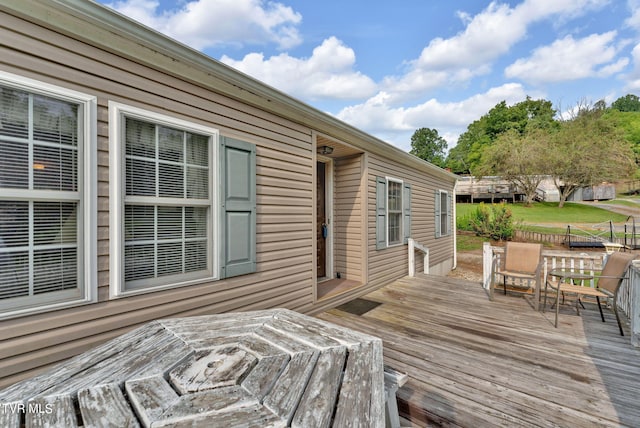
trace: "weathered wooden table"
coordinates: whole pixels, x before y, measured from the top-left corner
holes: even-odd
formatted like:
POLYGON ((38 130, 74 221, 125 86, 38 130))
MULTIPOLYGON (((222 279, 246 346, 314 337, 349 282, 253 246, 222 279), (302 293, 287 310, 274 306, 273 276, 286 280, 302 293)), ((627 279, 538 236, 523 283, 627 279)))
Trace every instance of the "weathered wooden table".
POLYGON ((380 339, 362 334, 287 310, 274 310, 155 321, 70 360, 39 376, 13 385, 0 393, 0 427, 72 426, 156 427, 169 426, 250 427, 281 426, 318 427, 336 426, 373 427, 384 425, 384 397, 382 343, 380 339))

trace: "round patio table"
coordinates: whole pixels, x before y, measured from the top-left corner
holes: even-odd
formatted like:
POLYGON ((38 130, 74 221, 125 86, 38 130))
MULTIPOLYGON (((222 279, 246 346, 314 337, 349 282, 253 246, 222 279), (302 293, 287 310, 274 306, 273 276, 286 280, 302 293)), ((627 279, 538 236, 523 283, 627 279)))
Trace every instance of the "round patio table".
POLYGON ((69 427, 80 426, 148 427, 177 426, 232 427, 298 426, 303 427, 354 426, 381 427, 385 424, 382 343, 380 339, 363 334, 288 310, 274 310, 161 320, 152 322, 72 359, 37 377, 20 382, 0 392, 0 427, 36 426, 69 427))

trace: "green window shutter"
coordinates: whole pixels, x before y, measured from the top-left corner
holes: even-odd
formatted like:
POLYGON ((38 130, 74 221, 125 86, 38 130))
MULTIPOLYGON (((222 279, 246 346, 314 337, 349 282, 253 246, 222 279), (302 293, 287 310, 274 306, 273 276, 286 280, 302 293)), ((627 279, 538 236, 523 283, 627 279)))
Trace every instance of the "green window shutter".
POLYGON ((437 238, 441 236, 440 223, 440 216, 441 212, 440 201, 440 192, 436 189, 434 198, 435 202, 435 237, 437 238))
POLYGON ((407 245, 408 240, 411 236, 411 185, 405 182, 403 185, 403 242, 407 245))
POLYGON ((381 249, 386 248, 387 235, 386 224, 386 206, 387 202, 386 181, 385 177, 376 177, 376 249, 381 249))
POLYGON ((220 277, 224 278, 256 272, 256 150, 253 144, 223 136, 221 147, 221 160, 220 164, 221 172, 221 215, 220 258, 221 262, 220 277))

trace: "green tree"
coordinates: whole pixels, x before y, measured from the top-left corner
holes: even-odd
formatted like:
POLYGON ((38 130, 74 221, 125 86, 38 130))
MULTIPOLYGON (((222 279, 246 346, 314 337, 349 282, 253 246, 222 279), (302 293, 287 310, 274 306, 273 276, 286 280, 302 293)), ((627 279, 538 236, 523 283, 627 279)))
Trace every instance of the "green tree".
POLYGON ((420 158, 440 167, 443 167, 445 163, 445 154, 447 147, 446 140, 439 135, 437 129, 425 128, 420 128, 414 132, 411 138, 411 149, 410 153, 420 158))
POLYGON ((559 131, 555 134, 551 148, 553 155, 549 157, 549 169, 560 194, 559 208, 563 206, 569 194, 578 187, 593 185, 608 181, 612 181, 630 176, 635 169, 634 157, 630 144, 624 139, 624 130, 614 121, 609 119, 603 110, 586 108, 579 110, 575 117, 561 123, 559 131))
POLYGON ((475 169, 480 165, 483 151, 489 146, 502 134, 511 130, 522 135, 530 128, 552 129, 558 126, 554 118, 555 112, 550 101, 544 100, 534 100, 528 97, 525 100, 512 106, 508 106, 505 101, 500 102, 486 114, 469 125, 466 132, 461 134, 456 145, 449 153, 446 164, 455 173, 475 173, 475 169))
POLYGON ((634 153, 636 164, 638 164, 640 160, 640 111, 632 111, 624 112, 614 109, 609 109, 604 115, 606 119, 614 122, 624 131, 624 138, 630 145, 634 153))
POLYGON ((490 146, 486 147, 482 155, 482 159, 477 169, 479 175, 500 175, 511 183, 525 194, 526 205, 531 205, 536 195, 537 188, 547 172, 549 163, 551 135, 552 131, 532 126, 522 134, 515 129, 510 129, 499 136, 490 146))
POLYGON ((619 98, 611 104, 611 108, 617 110, 621 112, 640 112, 640 98, 637 96, 632 94, 628 94, 619 98))

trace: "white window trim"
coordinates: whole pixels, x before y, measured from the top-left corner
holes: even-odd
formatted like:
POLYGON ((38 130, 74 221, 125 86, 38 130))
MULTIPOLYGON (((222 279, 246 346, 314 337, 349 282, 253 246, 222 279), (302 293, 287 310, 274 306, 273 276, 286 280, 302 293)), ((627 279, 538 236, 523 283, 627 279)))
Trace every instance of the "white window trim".
POLYGON ((403 213, 404 201, 401 199, 404 198, 403 190, 404 182, 403 180, 391 177, 386 176, 386 196, 386 223, 385 221, 386 245, 388 247, 394 247, 404 245, 403 241, 404 223, 404 217, 403 213), (399 234, 400 240, 396 243, 389 243, 389 218, 390 220, 389 211, 389 182, 400 183, 401 210, 400 221, 400 229, 399 234))
POLYGON ((51 303, 0 313, 0 319, 4 319, 56 310, 91 303, 97 301, 97 154, 97 97, 76 91, 6 72, 0 70, 0 84, 66 101, 77 103, 81 112, 83 121, 82 140, 82 178, 80 197, 81 214, 83 223, 81 244, 83 250, 81 259, 83 274, 79 279, 80 298, 55 303, 51 303))
POLYGON ((109 100, 109 145, 110 167, 110 199, 109 203, 110 213, 110 285, 109 290, 110 298, 117 298, 153 292, 217 280, 219 275, 218 268, 219 243, 217 239, 220 235, 218 213, 219 204, 217 186, 220 182, 218 163, 219 159, 219 130, 151 111, 115 102, 109 100), (211 213, 208 237, 210 244, 212 275, 208 277, 182 281, 165 285, 158 285, 132 290, 125 290, 124 271, 124 184, 123 175, 125 166, 121 128, 124 116, 152 122, 158 124, 193 132, 212 136, 212 142, 209 152, 210 172, 209 177, 210 181, 209 190, 212 203, 210 209, 211 213))

